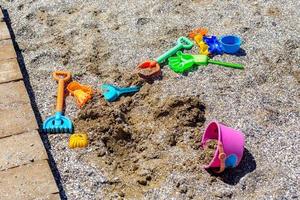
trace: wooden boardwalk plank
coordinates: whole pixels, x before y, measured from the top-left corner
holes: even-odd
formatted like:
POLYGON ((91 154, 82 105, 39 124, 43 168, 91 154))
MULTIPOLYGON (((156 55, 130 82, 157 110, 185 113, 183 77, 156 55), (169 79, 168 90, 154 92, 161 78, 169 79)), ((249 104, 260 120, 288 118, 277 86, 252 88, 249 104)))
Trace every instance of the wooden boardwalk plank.
POLYGON ((11 168, 41 160, 45 160, 49 158, 48 157, 39 134, 36 130, 32 131, 13 136, 0 139, 0 171, 2 170, 11 168))
POLYGON ((5 137, 12 135, 20 134, 20 133, 38 129, 38 127, 30 102, 27 92, 24 85, 23 81, 4 83, 0 84, 0 92, 1 96, 0 101, 0 138, 5 137))
POLYGON ((17 82, 12 82, 0 84, 0 90, 1 96, 0 101, 0 105, 6 105, 18 103, 30 103, 30 100, 28 96, 27 91, 23 82, 24 81, 15 81, 17 82))
POLYGON ((4 17, 3 12, 1 8, 1 5, 0 8, 0 21, 4 21, 4 17))
POLYGON ((11 37, 7 26, 5 22, 0 22, 0 40, 10 39, 11 37))
POLYGON ((0 55, 0 61, 3 60, 11 59, 13 58, 17 58, 17 57, 13 44, 11 40, 1 40, 0 43, 0 50, 1 48, 0 55))
POLYGON ((34 114, 30 104, 11 104, 10 106, 6 106, 6 107, 0 105, 0 138, 7 137, 7 136, 16 135, 25 132, 37 129, 38 128, 34 114))
POLYGON ((3 83, 11 81, 15 81, 23 79, 23 77, 18 63, 17 59, 10 59, 8 60, 4 60, 0 61, 0 83, 3 83))
POLYGON ((43 197, 44 199, 51 200, 60 200, 61 199, 59 193, 55 193, 57 194, 50 194, 43 197))
POLYGON ((22 199, 52 199, 56 197, 50 194, 57 194, 58 190, 47 160, 39 161, 31 163, 33 164, 24 165, 4 171, 0 171, 0 188, 1 200, 22 199), (44 198, 48 196, 50 198, 44 198))

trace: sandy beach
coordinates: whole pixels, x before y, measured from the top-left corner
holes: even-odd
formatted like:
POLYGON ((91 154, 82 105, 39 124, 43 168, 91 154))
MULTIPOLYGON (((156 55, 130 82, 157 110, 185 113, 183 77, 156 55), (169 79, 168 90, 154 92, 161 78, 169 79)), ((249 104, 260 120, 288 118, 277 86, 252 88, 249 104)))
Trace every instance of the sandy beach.
MULTIPOLYGON (((66 115, 73 120, 76 131, 87 133, 91 141, 87 149, 68 149, 69 134, 54 134, 42 135, 62 199, 76 200, 81 199, 253 199, 300 199, 299 185, 300 167, 300 61, 299 34, 300 2, 296 0, 284 1, 280 0, 260 1, 233 0, 223 1, 194 0, 182 1, 144 0, 112 1, 94 0, 54 0, 50 1, 38 0, 0 0, 0 4, 9 18, 24 64, 23 74, 27 75, 27 84, 39 123, 55 112, 55 101, 57 85, 51 75, 54 70, 67 70, 71 72, 73 79, 83 84, 91 85, 96 91, 95 98, 80 110, 71 96, 66 97, 66 115), (244 64, 245 70, 239 70, 209 65, 184 75, 175 74, 166 63, 162 68, 163 78, 152 83, 142 83, 134 73, 135 68, 141 61, 156 57, 173 46, 179 36, 186 36, 193 29, 199 27, 207 27, 210 35, 236 34, 243 39, 242 49, 238 55, 229 55, 215 56, 214 59, 244 64), (202 169, 203 163, 203 155, 199 142, 207 124, 215 119, 243 132, 246 139, 244 158, 237 168, 225 171, 222 175, 216 176, 202 169), (110 83, 122 86, 141 84, 141 91, 133 95, 124 97, 113 103, 107 103, 102 97, 99 90, 102 83, 110 83)), ((199 49, 195 46, 189 53, 197 54, 199 49)))

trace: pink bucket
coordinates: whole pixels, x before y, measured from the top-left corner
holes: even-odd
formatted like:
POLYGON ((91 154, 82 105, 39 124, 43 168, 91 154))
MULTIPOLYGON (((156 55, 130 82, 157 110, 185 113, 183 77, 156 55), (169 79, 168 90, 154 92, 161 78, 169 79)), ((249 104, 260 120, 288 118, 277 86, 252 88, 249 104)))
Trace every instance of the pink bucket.
POLYGON ((223 172, 225 168, 232 168, 237 166, 240 162, 243 156, 244 148, 244 134, 241 132, 229 127, 225 126, 225 125, 214 120, 214 121, 210 122, 205 131, 202 137, 201 146, 205 148, 205 144, 210 140, 218 140, 218 145, 212 160, 208 165, 204 166, 204 168, 221 168, 217 173, 223 172))

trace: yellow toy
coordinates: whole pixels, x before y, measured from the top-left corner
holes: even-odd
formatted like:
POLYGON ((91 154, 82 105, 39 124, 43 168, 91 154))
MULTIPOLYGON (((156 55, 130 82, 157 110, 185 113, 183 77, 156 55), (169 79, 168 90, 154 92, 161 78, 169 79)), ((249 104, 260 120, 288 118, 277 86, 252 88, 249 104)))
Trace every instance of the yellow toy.
POLYGON ((69 148, 73 149, 74 148, 83 148, 88 146, 89 140, 88 142, 88 137, 86 133, 75 133, 70 136, 69 143, 69 148))
POLYGON ((209 48, 207 44, 203 41, 203 36, 199 34, 200 35, 196 35, 194 38, 195 41, 199 47, 200 50, 199 51, 200 54, 205 55, 209 55, 209 51, 208 48, 209 48))
POLYGON ((200 54, 205 55, 209 55, 210 53, 208 49, 209 47, 205 42, 201 41, 202 42, 199 42, 198 46, 199 44, 199 48, 200 50, 199 49, 200 54))
POLYGON ((194 29, 191 33, 190 31, 189 36, 192 40, 193 38, 197 44, 198 45, 200 50, 199 51, 200 54, 203 55, 209 55, 210 53, 208 49, 209 47, 203 40, 203 36, 207 35, 208 31, 208 29, 204 28, 196 28, 198 29, 194 29))

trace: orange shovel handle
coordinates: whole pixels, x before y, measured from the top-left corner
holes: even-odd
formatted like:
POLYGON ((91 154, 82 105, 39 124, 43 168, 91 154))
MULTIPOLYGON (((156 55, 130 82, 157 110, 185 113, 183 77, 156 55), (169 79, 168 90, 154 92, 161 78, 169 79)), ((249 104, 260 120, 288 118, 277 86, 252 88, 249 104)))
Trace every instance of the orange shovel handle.
POLYGON ((59 71, 55 71, 54 73, 53 71, 53 76, 56 81, 58 81, 57 99, 56 110, 58 112, 62 112, 63 108, 64 94, 64 82, 70 80, 71 76, 70 72, 59 71))
POLYGON ((218 157, 220 161, 220 166, 219 170, 215 171, 217 173, 222 173, 225 169, 226 168, 225 163, 226 155, 224 151, 223 145, 219 140, 218 142, 219 155, 218 157))

